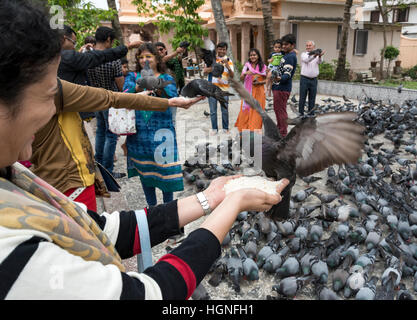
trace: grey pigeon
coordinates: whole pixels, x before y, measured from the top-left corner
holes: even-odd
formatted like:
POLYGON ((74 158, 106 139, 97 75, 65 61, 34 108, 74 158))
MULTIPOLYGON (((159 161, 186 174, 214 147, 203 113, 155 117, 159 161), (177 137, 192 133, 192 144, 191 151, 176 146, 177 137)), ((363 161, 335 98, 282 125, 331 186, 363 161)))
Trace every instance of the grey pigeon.
POLYGON ((210 82, 204 79, 195 79, 185 85, 181 91, 181 95, 185 97, 189 97, 191 98, 199 96, 212 97, 219 101, 220 105, 225 109, 227 101, 225 99, 226 96, 233 96, 234 94, 222 90, 217 86, 210 82))
POLYGON ((286 277, 295 275, 299 272, 300 266, 299 262, 298 261, 295 257, 290 257, 285 260, 281 267, 276 270, 276 274, 280 277, 286 277))
POLYGON ((289 246, 285 246, 280 252, 276 253, 274 253, 267 258, 263 266, 264 270, 270 273, 275 273, 277 269, 281 266, 283 261, 283 257, 287 254, 289 250, 289 246))
POLYGON ((210 298, 210 297, 206 289, 201 282, 196 288, 191 296, 193 300, 209 300, 210 298))
POLYGON ((278 284, 273 286, 272 290, 286 297, 290 298, 294 298, 299 290, 300 290, 305 283, 311 279, 309 277, 305 277, 297 278, 294 276, 290 276, 292 277, 287 277, 282 279, 278 284))
POLYGON ((240 292, 240 282, 243 275, 243 264, 236 250, 232 247, 230 251, 231 251, 231 254, 226 263, 227 269, 227 271, 232 282, 233 289, 237 292, 240 292))
POLYGON ((272 208, 269 212, 274 220, 288 217, 292 188, 295 183, 296 175, 303 177, 319 172, 334 164, 356 163, 361 156, 364 139, 363 133, 365 129, 362 125, 354 122, 357 116, 354 112, 343 112, 323 114, 305 119, 293 127, 286 137, 282 137, 275 123, 269 115, 262 109, 260 105, 245 88, 241 83, 234 79, 230 79, 231 86, 237 91, 240 97, 262 116, 265 134, 262 138, 262 169, 267 176, 278 180, 284 178, 289 179, 290 183, 282 192, 283 200, 272 208))
POLYGON ((247 279, 251 281, 258 280, 259 278, 259 269, 255 261, 247 256, 246 253, 241 246, 242 245, 237 245, 238 250, 242 261, 243 267, 243 272, 247 279))
POLYGON ((337 292, 343 289, 347 282, 347 280, 349 277, 349 273, 345 270, 341 268, 339 268, 332 273, 332 283, 333 289, 337 292))
POLYGON ((316 284, 316 292, 319 299, 320 300, 342 300, 334 291, 330 289, 326 286, 322 284, 316 284))
POLYGON ((260 250, 257 255, 256 261, 258 266, 258 267, 262 267, 265 262, 269 256, 273 254, 274 252, 270 246, 267 245, 260 249, 260 250))
POLYGON ((358 300, 374 300, 375 296, 376 289, 376 285, 378 280, 378 277, 374 276, 372 276, 370 280, 356 293, 355 299, 358 300))
POLYGON ((151 69, 149 65, 149 61, 146 61, 145 64, 144 68, 140 71, 141 76, 136 82, 137 85, 141 88, 145 90, 149 90, 151 91, 164 88, 168 85, 174 82, 172 80, 168 81, 164 80, 161 78, 155 77, 153 70, 151 69))

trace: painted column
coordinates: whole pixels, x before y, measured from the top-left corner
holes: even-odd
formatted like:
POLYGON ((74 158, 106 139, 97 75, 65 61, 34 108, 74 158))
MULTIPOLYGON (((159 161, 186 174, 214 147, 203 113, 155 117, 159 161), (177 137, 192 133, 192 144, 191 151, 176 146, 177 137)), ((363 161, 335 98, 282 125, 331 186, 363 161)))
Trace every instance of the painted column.
POLYGON ((229 28, 230 40, 232 52, 235 59, 237 58, 237 26, 235 25, 230 25, 229 28))
POLYGON ((264 61, 266 60, 264 52, 264 44, 265 40, 264 35, 264 31, 263 26, 259 25, 257 27, 257 34, 256 38, 255 47, 259 50, 264 61))
POLYGON ((242 59, 242 63, 247 61, 248 57, 248 52, 250 48, 250 31, 251 27, 250 23, 245 22, 241 24, 242 35, 241 52, 242 59))

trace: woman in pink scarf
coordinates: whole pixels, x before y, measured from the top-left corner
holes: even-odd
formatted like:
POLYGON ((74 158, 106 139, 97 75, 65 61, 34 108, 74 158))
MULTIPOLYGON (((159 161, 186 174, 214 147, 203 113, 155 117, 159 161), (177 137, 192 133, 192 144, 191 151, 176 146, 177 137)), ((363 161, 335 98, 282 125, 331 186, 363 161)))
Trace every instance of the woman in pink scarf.
MULTIPOLYGON (((264 85, 266 81, 266 65, 264 64, 261 56, 259 50, 254 48, 249 51, 249 59, 244 66, 240 78, 244 83, 245 87, 259 103, 264 110, 266 101, 264 85)), ((242 100, 241 107, 238 117, 235 124, 239 131, 246 130, 254 131, 262 129, 262 120, 260 115, 242 100)))

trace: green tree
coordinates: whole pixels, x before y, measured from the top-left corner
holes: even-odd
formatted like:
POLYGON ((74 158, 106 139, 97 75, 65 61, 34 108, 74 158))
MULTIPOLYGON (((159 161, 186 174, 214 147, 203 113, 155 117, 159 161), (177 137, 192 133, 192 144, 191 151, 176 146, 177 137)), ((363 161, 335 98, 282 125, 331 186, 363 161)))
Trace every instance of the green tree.
POLYGON ((387 31, 389 23, 389 14, 395 10, 393 9, 405 9, 408 5, 402 0, 391 1, 385 0, 377 0, 377 6, 382 18, 383 41, 383 47, 380 54, 380 76, 382 80, 384 78, 383 73, 385 54, 388 44, 387 35, 387 31))
POLYGON ((182 41, 188 41, 193 49, 194 49, 203 45, 202 37, 208 36, 208 30, 202 26, 204 22, 197 13, 198 8, 204 4, 205 0, 161 0, 157 1, 141 0, 134 0, 131 2, 137 6, 139 16, 156 17, 157 21, 155 24, 157 26, 160 33, 166 34, 172 31, 174 36, 169 40, 173 48, 176 49, 182 41))
POLYGON ((334 80, 337 81, 348 81, 348 72, 346 68, 346 57, 348 41, 349 29, 349 23, 351 19, 351 14, 350 12, 353 2, 352 0, 345 0, 344 13, 342 28, 342 34, 340 47, 336 70, 334 80))
MULTIPOLYGON (((115 30, 116 36, 120 44, 124 44, 123 34, 122 31, 119 20, 118 14, 115 14, 111 20, 112 24, 112 28, 115 30)), ((117 9, 115 0, 107 0, 107 2, 109 9, 115 12, 117 12, 117 9)))
POLYGON ((384 57, 384 58, 388 60, 388 64, 387 71, 388 79, 390 76, 390 66, 392 61, 397 58, 400 52, 398 48, 392 46, 388 46, 385 48, 384 57))
POLYGON ((65 24, 71 26, 77 34, 77 49, 83 45, 85 37, 95 34, 96 29, 100 26, 102 21, 111 21, 117 13, 114 9, 106 10, 96 8, 91 1, 77 0, 48 0, 48 6, 53 6, 57 5, 62 7, 64 9, 65 17, 65 24))
MULTIPOLYGON (((228 49, 227 54, 230 59, 234 62, 236 61, 235 60, 233 56, 230 38, 225 20, 223 9, 222 5, 220 0, 211 0, 212 10, 216 25, 216 29, 219 36, 219 41, 222 42, 226 42, 228 46, 228 49)), ((235 73, 235 76, 237 76, 237 73, 235 73)))
POLYGON ((270 0, 263 0, 261 2, 262 4, 262 8, 264 24, 265 38, 265 57, 268 57, 269 55, 273 50, 273 43, 275 39, 275 38, 273 30, 272 7, 270 0))

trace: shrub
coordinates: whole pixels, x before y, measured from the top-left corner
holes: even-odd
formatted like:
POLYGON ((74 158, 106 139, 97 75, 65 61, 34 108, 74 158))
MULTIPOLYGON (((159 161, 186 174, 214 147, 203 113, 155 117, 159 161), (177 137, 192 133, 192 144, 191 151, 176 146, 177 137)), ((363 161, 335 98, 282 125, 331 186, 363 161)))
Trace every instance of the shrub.
POLYGON ((417 65, 415 65, 415 66, 408 70, 407 75, 411 77, 413 79, 417 79, 417 65))
POLYGON ((334 64, 324 62, 319 65, 319 74, 318 79, 325 80, 333 80, 335 73, 335 69, 333 65, 334 64))
POLYGON ((239 75, 240 75, 243 69, 244 65, 238 60, 235 61, 235 66, 239 75))
POLYGON ((400 52, 396 47, 391 46, 387 46, 384 54, 384 58, 390 61, 391 61, 398 57, 398 56, 400 52))

